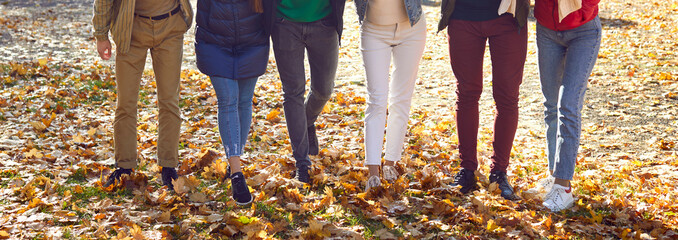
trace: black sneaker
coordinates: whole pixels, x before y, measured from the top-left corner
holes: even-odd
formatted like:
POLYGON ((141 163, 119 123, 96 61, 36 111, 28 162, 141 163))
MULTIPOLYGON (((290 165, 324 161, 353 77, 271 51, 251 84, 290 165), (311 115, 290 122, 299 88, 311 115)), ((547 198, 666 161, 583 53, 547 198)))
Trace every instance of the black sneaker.
POLYGON ((302 182, 309 184, 311 184, 311 181, 309 171, 310 166, 298 166, 296 172, 296 179, 302 182))
POLYGON ((477 188, 476 182, 477 182, 474 172, 474 171, 462 168, 454 177, 454 182, 452 186, 461 186, 461 190, 460 188, 461 193, 466 194, 477 188))
POLYGON ((489 177, 490 184, 496 182, 498 185, 498 187, 501 191, 501 196, 506 199, 509 200, 519 200, 520 198, 514 193, 514 189, 513 188, 508 181, 506 173, 502 171, 493 171, 489 177))
POLYGON ((178 177, 178 175, 175 169, 175 168, 166 167, 162 167, 161 180, 162 178, 163 185, 167 186, 169 189, 173 191, 174 190, 172 180, 176 180, 178 177))
POLYGON ((307 133, 308 132, 309 152, 308 154, 311 155, 318 155, 319 153, 318 139, 317 138, 315 125, 311 125, 313 126, 308 127, 307 133))
POLYGON ((232 196, 238 205, 243 206, 249 204, 253 201, 253 198, 248 187, 244 176, 242 172, 237 172, 230 176, 231 180, 231 184, 232 196))
POLYGON ((124 174, 128 174, 128 175, 132 173, 132 169, 118 168, 116 170, 109 175, 107 180, 103 187, 106 188, 113 184, 115 184, 116 181, 120 181, 122 175, 124 174))

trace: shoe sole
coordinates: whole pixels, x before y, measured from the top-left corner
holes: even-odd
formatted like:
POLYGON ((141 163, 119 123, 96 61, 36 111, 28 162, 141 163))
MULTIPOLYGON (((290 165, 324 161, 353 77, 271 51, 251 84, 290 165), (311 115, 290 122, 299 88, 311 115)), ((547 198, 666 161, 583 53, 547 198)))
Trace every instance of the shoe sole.
POLYGON ((241 203, 236 201, 236 204, 240 206, 244 206, 248 205, 253 202, 253 197, 251 197, 251 198, 248 202, 244 203, 241 203))
POLYGON ((560 209, 559 209, 556 211, 555 211, 547 206, 542 204, 542 206, 546 207, 548 210, 555 213, 565 210, 572 208, 574 205, 574 201, 575 203, 574 199, 573 201, 567 204, 564 208, 560 209))

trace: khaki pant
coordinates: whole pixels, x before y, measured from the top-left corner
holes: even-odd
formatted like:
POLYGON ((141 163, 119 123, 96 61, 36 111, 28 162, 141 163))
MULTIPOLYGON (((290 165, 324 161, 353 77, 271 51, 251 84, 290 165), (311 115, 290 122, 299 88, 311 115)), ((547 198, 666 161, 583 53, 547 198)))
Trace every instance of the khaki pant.
POLYGON ((114 123, 114 134, 115 158, 117 167, 130 169, 137 167, 137 107, 141 78, 145 65, 147 53, 150 48, 157 87, 157 99, 159 110, 157 152, 158 164, 163 167, 178 167, 178 150, 181 121, 180 110, 178 105, 180 88, 180 75, 182 59, 183 36, 188 27, 180 13, 161 20, 154 20, 138 17, 134 18, 132 33, 131 46, 127 53, 117 52, 116 61, 117 104, 114 123))

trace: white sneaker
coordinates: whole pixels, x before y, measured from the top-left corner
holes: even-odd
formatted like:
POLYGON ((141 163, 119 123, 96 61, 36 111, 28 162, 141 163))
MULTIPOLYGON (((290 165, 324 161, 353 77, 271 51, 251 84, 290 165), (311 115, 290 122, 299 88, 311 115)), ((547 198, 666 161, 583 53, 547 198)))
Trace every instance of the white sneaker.
POLYGON ((374 175, 374 176, 369 177, 367 182, 365 192, 368 192, 371 188, 381 186, 381 181, 379 177, 379 176, 374 175))
POLYGON ((574 199, 571 190, 573 189, 570 187, 565 187, 560 185, 554 184, 550 192, 546 196, 543 205, 553 212, 558 212, 572 207, 574 203, 574 199))
POLYGON ((383 174, 383 178, 387 181, 392 182, 396 180, 398 178, 399 174, 397 170, 396 170, 394 166, 384 165, 382 168, 383 174))

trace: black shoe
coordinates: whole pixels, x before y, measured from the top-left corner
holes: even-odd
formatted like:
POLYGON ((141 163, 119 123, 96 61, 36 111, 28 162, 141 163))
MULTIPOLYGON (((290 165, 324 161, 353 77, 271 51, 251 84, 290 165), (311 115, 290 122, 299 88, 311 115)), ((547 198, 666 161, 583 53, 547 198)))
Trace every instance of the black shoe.
POLYGON ((124 174, 128 174, 128 175, 132 173, 132 169, 118 168, 116 170, 109 175, 107 180, 103 187, 106 188, 113 184, 115 184, 116 181, 120 181, 122 175, 124 174))
POLYGON ((501 191, 501 196, 506 199, 509 200, 519 200, 520 198, 514 193, 514 189, 513 188, 508 181, 506 173, 502 171, 493 171, 489 177, 490 184, 496 182, 498 185, 498 187, 501 191))
POLYGON ((231 184, 232 196, 238 205, 243 206, 249 204, 253 201, 253 198, 248 187, 244 176, 242 172, 237 172, 230 176, 231 180, 231 184))
POLYGON ((461 193, 466 194, 477 188, 476 182, 477 182, 476 178, 474 174, 474 171, 462 168, 454 177, 454 181, 453 186, 461 186, 461 190, 460 188, 461 193))
POLYGON ((309 171, 310 166, 298 166, 296 172, 296 179, 299 181, 309 184, 311 184, 311 181, 309 171))
POLYGON ((318 139, 317 138, 315 125, 313 125, 307 128, 309 129, 307 130, 308 134, 309 150, 308 154, 311 155, 318 155, 319 153, 318 139))
POLYGON ((167 186, 169 189, 173 191, 174 190, 172 180, 176 180, 178 177, 178 175, 175 169, 175 168, 166 167, 162 167, 161 180, 162 178, 163 185, 167 186))

